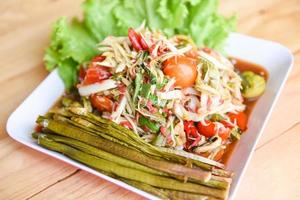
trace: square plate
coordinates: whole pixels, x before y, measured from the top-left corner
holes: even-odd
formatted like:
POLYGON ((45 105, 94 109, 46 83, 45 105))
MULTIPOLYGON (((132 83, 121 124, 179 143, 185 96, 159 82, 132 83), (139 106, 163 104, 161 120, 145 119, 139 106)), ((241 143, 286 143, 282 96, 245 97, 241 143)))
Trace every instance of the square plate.
MULTIPOLYGON (((248 129, 236 146, 234 151, 229 160, 227 167, 230 170, 234 171, 235 175, 228 198, 233 199, 245 170, 249 162, 255 147, 261 135, 272 110, 276 102, 293 64, 293 57, 290 51, 285 47, 277 43, 272 42, 251 37, 236 33, 232 33, 227 41, 226 50, 228 55, 261 65, 269 72, 269 79, 267 83, 266 91, 260 98, 251 114, 248 124, 248 129)), ((118 185, 129 190, 137 193, 149 199, 158 199, 157 197, 131 186, 123 182, 105 175, 78 162, 72 160, 63 155, 46 149, 41 147, 31 138, 31 134, 34 130, 36 117, 45 114, 60 97, 64 92, 64 85, 58 75, 57 70, 54 70, 24 101, 10 116, 7 123, 7 132, 12 138, 25 145, 63 161, 118 185)))

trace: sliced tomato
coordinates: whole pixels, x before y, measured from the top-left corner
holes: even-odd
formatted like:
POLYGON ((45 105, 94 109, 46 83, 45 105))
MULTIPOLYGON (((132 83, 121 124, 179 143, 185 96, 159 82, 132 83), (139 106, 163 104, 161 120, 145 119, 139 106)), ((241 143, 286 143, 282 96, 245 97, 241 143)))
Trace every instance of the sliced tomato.
POLYGON ((230 119, 231 122, 234 123, 236 122, 239 128, 243 131, 245 131, 247 129, 247 125, 248 117, 244 112, 241 112, 236 114, 234 113, 228 113, 227 115, 230 119))
POLYGON ((101 96, 96 94, 91 96, 91 100, 92 106, 96 108, 97 110, 101 112, 104 111, 112 112, 113 108, 113 102, 110 98, 103 96, 101 96))
MULTIPOLYGON (((193 121, 184 121, 184 130, 187 136, 188 137, 190 137, 197 138, 199 135, 196 127, 195 126, 193 121)), ((190 138, 188 138, 186 138, 188 139, 190 138)))
POLYGON ((83 85, 87 85, 92 84, 98 82, 100 82, 107 79, 111 76, 111 74, 108 70, 108 68, 101 66, 93 66, 87 69, 86 73, 85 77, 83 81, 83 85))
POLYGON ((163 70, 164 74, 172 78, 175 78, 176 82, 175 81, 175 86, 178 86, 183 88, 193 86, 195 82, 197 75, 197 61, 194 59, 190 58, 186 56, 175 56, 163 62, 163 70))
POLYGON ((198 130, 202 136, 203 134, 204 136, 209 138, 213 136, 217 133, 216 126, 214 123, 208 120, 205 120, 205 124, 202 124, 200 121, 197 125, 198 130))

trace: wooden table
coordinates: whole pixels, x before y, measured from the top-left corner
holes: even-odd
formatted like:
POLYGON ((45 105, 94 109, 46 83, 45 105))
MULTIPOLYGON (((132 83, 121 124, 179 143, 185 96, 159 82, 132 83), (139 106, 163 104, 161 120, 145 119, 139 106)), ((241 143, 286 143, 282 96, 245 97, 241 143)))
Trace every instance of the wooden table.
MULTIPOLYGON (((8 116, 24 99, 47 75, 42 63, 43 51, 49 41, 51 25, 61 15, 71 16, 80 14, 80 0, 25 0, 1 0, 0 5, 0 84, 1 88, 0 109, 0 199, 135 199, 142 199, 140 196, 62 162, 30 149, 12 140, 6 133, 5 126, 8 116)), ((238 192, 237 199, 300 199, 300 161, 299 157, 300 147, 300 27, 300 0, 222 0, 221 11, 225 14, 236 12, 239 16, 238 31, 247 34, 279 42, 290 48, 295 56, 295 65, 270 120, 258 145, 238 192)))

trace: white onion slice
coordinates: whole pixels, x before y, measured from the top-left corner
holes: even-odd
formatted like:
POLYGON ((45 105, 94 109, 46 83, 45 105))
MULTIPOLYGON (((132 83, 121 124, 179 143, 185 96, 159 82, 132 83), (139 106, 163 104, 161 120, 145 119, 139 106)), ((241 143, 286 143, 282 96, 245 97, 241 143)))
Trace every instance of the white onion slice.
POLYGON ((127 101, 126 97, 124 96, 123 96, 116 110, 117 111, 115 111, 111 114, 111 118, 114 122, 119 123, 119 119, 125 108, 127 101))
POLYGON ((157 92, 157 96, 161 99, 171 100, 172 99, 182 99, 183 95, 181 91, 182 90, 172 90, 174 91, 164 92, 157 92))
POLYGON ((105 80, 100 83, 96 83, 84 86, 80 86, 78 89, 80 95, 83 96, 88 96, 95 93, 111 89, 117 87, 116 81, 109 79, 107 80, 105 80))

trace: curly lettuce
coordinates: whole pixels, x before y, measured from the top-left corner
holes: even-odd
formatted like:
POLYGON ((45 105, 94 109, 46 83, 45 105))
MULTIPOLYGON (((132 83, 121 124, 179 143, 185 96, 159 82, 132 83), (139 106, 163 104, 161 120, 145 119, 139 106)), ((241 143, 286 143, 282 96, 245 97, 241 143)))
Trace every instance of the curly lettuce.
POLYGON ((69 24, 66 18, 62 18, 57 21, 54 26, 50 45, 47 49, 44 57, 45 65, 48 70, 52 70, 58 66, 59 73, 65 84, 67 89, 72 88, 77 81, 77 74, 80 64, 91 59, 97 53, 97 43, 104 39, 107 35, 116 35, 114 36, 127 35, 128 27, 136 27, 145 21, 146 25, 152 29, 158 29, 170 36, 176 34, 182 34, 189 35, 199 47, 205 46, 219 50, 222 50, 224 43, 230 32, 234 30, 236 22, 235 17, 225 18, 217 13, 218 4, 218 0, 141 0, 137 1, 127 0, 86 0, 83 4, 84 19, 81 22, 74 18, 69 24))

